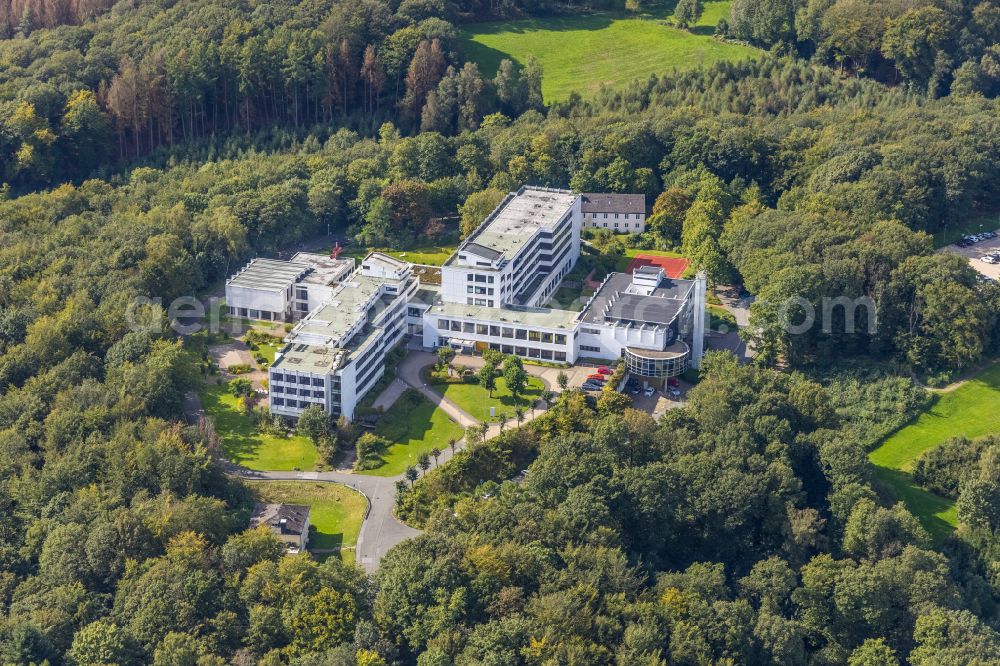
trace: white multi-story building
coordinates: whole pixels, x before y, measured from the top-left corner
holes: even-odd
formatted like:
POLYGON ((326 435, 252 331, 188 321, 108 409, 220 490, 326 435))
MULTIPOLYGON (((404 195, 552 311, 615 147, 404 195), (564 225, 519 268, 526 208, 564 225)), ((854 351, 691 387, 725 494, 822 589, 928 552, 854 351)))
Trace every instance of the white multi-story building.
POLYGON ((286 322, 297 320, 321 304, 329 300, 333 287, 354 269, 354 259, 335 259, 323 255, 299 252, 289 261, 256 258, 226 282, 226 300, 230 316, 257 320, 286 322))
MULTIPOLYGON (((448 346, 474 354, 489 349, 541 361, 573 363, 582 358, 612 361, 624 359, 630 372, 646 379, 667 379, 699 365, 703 349, 706 279, 702 273, 694 280, 670 279, 657 267, 638 268, 633 274, 611 273, 579 312, 547 307, 547 303, 580 256, 580 233, 584 220, 583 197, 569 191, 524 186, 507 197, 438 270, 412 264, 378 253, 370 253, 355 271, 326 286, 330 291, 316 299, 280 300, 306 280, 286 266, 272 288, 237 293, 236 309, 296 313, 295 301, 309 304, 309 312, 293 327, 269 372, 271 413, 295 417, 311 404, 321 405, 328 413, 353 418, 357 405, 383 375, 385 355, 409 333, 427 349, 448 346), (280 294, 272 304, 272 290, 280 294)), ((256 259, 241 275, 256 266, 275 272, 274 263, 256 259)), ((226 289, 246 289, 247 277, 229 281, 226 289)))
POLYGON ((581 201, 582 223, 585 228, 605 228, 620 233, 644 233, 646 219, 645 196, 641 194, 595 193, 585 193, 580 195, 581 201))

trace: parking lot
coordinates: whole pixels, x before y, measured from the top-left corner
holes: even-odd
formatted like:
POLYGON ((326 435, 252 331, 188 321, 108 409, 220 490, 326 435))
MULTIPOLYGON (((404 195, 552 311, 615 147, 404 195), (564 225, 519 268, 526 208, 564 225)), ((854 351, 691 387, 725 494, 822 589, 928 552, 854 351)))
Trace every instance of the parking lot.
POLYGON ((982 274, 995 280, 1000 280, 1000 264, 991 264, 981 261, 982 256, 994 253, 1000 253, 1000 229, 998 235, 991 239, 986 239, 968 247, 960 247, 956 245, 949 245, 941 250, 962 255, 966 257, 973 268, 982 274))

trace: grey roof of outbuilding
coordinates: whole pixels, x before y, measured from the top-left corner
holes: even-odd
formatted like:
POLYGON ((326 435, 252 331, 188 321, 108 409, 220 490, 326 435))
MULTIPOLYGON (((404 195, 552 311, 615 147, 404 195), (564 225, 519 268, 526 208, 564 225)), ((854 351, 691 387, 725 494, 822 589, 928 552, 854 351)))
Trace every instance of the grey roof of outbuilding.
POLYGON ((252 528, 264 524, 288 534, 302 535, 307 528, 310 509, 309 506, 288 504, 276 504, 256 503, 249 523, 252 528), (286 520, 282 529, 281 520, 286 520))
POLYGON ((595 193, 583 193, 581 197, 581 213, 645 213, 645 196, 641 194, 595 193))

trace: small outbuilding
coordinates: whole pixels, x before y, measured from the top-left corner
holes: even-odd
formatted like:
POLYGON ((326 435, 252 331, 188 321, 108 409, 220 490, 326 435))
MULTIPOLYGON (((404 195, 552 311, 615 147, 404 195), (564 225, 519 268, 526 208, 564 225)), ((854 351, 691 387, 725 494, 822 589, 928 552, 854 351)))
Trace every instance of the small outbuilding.
POLYGON ((305 550, 308 542, 310 507, 302 505, 257 503, 254 508, 250 521, 251 529, 266 524, 276 536, 284 543, 289 554, 296 554, 305 550))

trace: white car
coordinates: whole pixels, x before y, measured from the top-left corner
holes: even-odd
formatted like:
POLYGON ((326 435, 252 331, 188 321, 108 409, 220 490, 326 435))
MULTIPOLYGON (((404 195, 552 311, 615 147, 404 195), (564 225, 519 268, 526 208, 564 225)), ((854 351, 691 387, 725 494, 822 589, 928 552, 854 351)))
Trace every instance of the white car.
POLYGON ((985 255, 980 258, 983 262, 990 264, 996 264, 1000 263, 1000 256, 994 254, 989 255, 985 255))
POLYGON ((644 392, 645 397, 652 397, 656 392, 656 390, 652 387, 647 387, 644 392))

